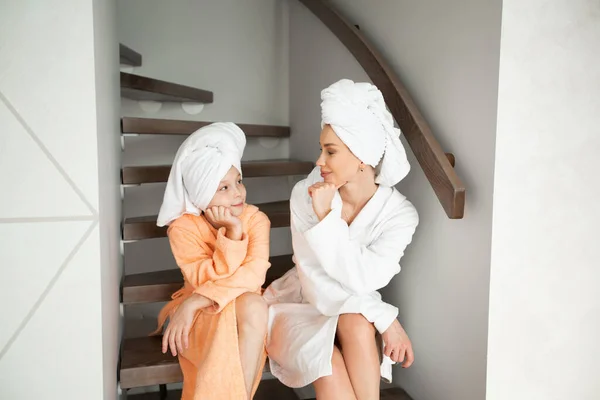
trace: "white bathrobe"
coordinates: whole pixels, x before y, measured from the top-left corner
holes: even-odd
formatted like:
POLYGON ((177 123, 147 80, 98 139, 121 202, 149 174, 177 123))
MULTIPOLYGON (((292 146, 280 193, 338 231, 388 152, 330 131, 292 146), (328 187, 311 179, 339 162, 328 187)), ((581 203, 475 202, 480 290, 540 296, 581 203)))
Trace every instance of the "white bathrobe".
MULTIPOLYGON (((394 188, 380 186, 349 227, 341 217, 342 202, 338 192, 333 199, 331 212, 320 222, 313 210, 307 187, 322 180, 318 166, 309 176, 294 187, 291 197, 291 225, 295 267, 268 287, 264 295, 269 305, 269 330, 267 342, 271 371, 281 382, 290 387, 303 387, 321 377, 333 374, 331 362, 339 314, 359 313, 373 323, 378 332, 383 333, 397 317, 398 308, 384 302, 377 290, 385 287, 400 270, 399 261, 411 240, 418 222, 418 215, 412 204, 394 188)), ((382 379, 391 382, 391 362, 388 358, 381 366, 382 379)))

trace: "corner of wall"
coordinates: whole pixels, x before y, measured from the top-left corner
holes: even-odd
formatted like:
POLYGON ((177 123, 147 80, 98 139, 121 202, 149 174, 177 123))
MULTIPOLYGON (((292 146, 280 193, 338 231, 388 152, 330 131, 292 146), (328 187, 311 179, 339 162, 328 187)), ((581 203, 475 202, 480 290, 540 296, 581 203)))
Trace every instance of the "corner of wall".
POLYGON ((122 331, 122 319, 120 314, 119 291, 122 272, 122 258, 120 248, 120 233, 121 211, 120 181, 121 152, 119 122, 120 118, 120 96, 119 49, 116 28, 116 0, 93 0, 95 81, 96 95, 96 112, 98 156, 99 209, 101 300, 103 373, 104 399, 115 399, 117 395, 117 373, 118 357, 122 331))

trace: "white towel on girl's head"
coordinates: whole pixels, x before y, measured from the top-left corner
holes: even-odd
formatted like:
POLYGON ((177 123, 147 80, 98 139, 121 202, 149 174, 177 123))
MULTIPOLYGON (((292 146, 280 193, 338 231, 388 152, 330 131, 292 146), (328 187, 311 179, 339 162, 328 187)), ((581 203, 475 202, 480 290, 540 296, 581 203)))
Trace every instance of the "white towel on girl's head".
POLYGON ((373 85, 369 83, 356 83, 347 79, 342 79, 322 91, 321 96, 322 126, 329 124, 340 139, 351 150, 353 154, 363 162, 377 168, 376 183, 391 187, 404 178, 408 173, 410 168, 404 148, 399 138, 401 131, 394 127, 393 117, 387 109, 382 93, 373 85))
POLYGON ((246 143, 246 139, 242 130, 233 123, 214 123, 199 129, 184 141, 178 150, 171 169, 157 221, 158 227, 167 225, 184 214, 200 215, 206 208, 217 191, 220 182, 232 166, 241 172, 241 159, 246 143))

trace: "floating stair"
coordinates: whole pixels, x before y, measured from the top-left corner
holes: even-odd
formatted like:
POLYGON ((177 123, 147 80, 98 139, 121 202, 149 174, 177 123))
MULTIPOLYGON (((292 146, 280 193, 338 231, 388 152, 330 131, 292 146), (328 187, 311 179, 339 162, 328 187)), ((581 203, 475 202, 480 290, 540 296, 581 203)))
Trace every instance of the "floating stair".
MULTIPOLYGON (((382 400, 412 400, 412 399, 403 389, 399 388, 387 388, 389 389, 384 389, 380 391, 380 395, 379 399, 382 400)), ((315 399, 306 399, 309 400, 317 400, 315 399)))
POLYGON ((172 356, 170 352, 163 354, 161 350, 162 344, 162 337, 158 336, 146 337, 130 339, 125 339, 122 346, 120 372, 120 383, 122 389, 127 389, 135 387, 155 385, 181 382, 183 378, 177 358, 172 356))
POLYGON ((121 81, 121 96, 136 100, 150 100, 164 102, 182 102, 213 103, 213 93, 208 91, 178 84, 168 82, 152 78, 122 72, 120 73, 121 81))
MULTIPOLYGON (((193 121, 128 117, 121 118, 121 132, 127 134, 144 134, 167 135, 188 135, 202 127, 214 123, 209 121, 193 121)), ((260 125, 240 123, 237 125, 243 130, 247 137, 290 137, 290 128, 286 126, 260 125)))
POLYGON ((142 55, 138 53, 132 49, 122 44, 119 45, 120 59, 120 64, 128 65, 136 67, 142 65, 142 55))
MULTIPOLYGON (((125 276, 123 284, 123 294, 122 303, 126 305, 157 302, 162 302, 170 300, 172 294, 183 286, 183 278, 180 269, 175 269, 145 273, 134 274, 125 276)), ((265 288, 274 280, 284 275, 294 265, 292 259, 292 255, 283 255, 270 257, 271 266, 267 272, 266 282, 263 286, 265 288)))
MULTIPOLYGON (((314 166, 313 162, 307 162, 295 160, 267 160, 263 161, 250 161, 242 162, 242 170, 244 178, 257 177, 285 176, 290 175, 306 175, 311 172, 314 166)), ((122 184, 141 184, 166 182, 169 176, 171 165, 157 165, 155 166, 128 166, 122 168, 122 184)))
MULTIPOLYGON (((293 390, 280 383, 277 379, 270 379, 261 381, 253 400, 300 400, 293 390)), ((166 392, 166 397, 161 397, 159 392, 148 393, 146 394, 130 395, 126 396, 128 400, 180 400, 182 394, 181 390, 170 390, 166 392)))
MULTIPOLYGON (((170 352, 162 354, 162 336, 153 336, 140 338, 124 339, 121 351, 120 380, 122 389, 128 389, 136 387, 166 384, 182 382, 183 378, 177 357, 172 356, 170 352)), ((269 365, 267 361, 264 372, 269 372, 269 365)))
MULTIPOLYGON (((124 219, 122 236, 123 240, 128 241, 148 239, 166 237, 167 227, 158 227, 156 224, 157 216, 145 216, 124 219)), ((256 204, 257 207, 267 215, 271 222, 271 228, 282 227, 289 226, 290 220, 289 200, 268 203, 256 204)))

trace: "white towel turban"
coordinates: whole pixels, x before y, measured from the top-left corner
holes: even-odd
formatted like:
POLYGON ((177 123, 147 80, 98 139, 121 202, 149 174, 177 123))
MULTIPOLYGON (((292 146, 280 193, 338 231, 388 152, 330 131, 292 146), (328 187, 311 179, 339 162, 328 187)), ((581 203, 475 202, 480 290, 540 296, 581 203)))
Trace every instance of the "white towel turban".
POLYGON ((373 85, 369 83, 356 83, 347 79, 342 79, 322 91, 321 95, 322 127, 328 123, 340 139, 362 162, 376 168, 376 183, 386 186, 393 186, 404 178, 408 173, 410 169, 405 150, 399 138, 401 131, 394 127, 393 117, 387 109, 381 92, 373 85))
POLYGON ((235 123, 214 123, 198 130, 185 140, 178 150, 171 169, 157 221, 158 227, 167 225, 184 214, 200 215, 207 207, 218 189, 218 185, 233 165, 241 174, 241 158, 247 141, 243 132, 235 123))

